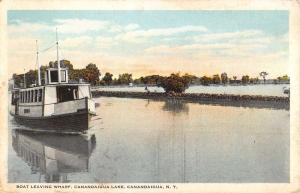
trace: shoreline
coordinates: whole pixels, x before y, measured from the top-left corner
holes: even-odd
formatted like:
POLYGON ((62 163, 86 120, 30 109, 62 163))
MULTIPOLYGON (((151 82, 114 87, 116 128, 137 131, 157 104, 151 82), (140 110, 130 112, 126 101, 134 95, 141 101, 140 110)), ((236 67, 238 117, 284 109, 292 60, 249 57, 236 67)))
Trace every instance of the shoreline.
POLYGON ((91 91, 93 97, 102 97, 100 96, 108 97, 131 98, 149 99, 160 100, 179 100, 187 102, 194 102, 204 104, 227 106, 249 107, 258 108, 284 109, 289 110, 290 101, 288 97, 271 96, 251 95, 243 95, 221 94, 215 94, 193 93, 184 93, 176 94, 178 93, 171 94, 154 92, 150 93, 142 92, 115 91, 101 91, 91 91))

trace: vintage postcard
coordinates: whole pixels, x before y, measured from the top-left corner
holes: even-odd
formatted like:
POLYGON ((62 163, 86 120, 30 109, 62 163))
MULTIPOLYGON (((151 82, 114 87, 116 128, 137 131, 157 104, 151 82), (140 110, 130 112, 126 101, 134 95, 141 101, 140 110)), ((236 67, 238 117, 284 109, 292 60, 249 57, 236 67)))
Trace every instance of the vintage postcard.
POLYGON ((1 15, 1 122, 1 179, 0 192, 295 192, 300 192, 299 115, 300 1, 256 1, 252 0, 238 1, 224 1, 66 1, 0 1, 1 15))

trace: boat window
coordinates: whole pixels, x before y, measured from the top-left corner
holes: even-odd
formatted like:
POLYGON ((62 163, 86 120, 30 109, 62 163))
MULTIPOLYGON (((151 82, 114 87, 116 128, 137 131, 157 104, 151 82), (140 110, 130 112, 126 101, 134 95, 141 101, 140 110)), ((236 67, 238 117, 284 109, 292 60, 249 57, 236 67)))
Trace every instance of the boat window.
POLYGON ((51 82, 58 82, 58 71, 50 71, 51 82))
POLYGON ((11 98, 11 104, 14 105, 14 93, 12 93, 11 98))
POLYGON ((43 92, 42 94, 42 89, 39 89, 38 97, 38 101, 41 102, 42 100, 42 96, 43 92))
POLYGON ((66 72, 67 71, 63 70, 61 72, 61 82, 66 82, 66 72))
POLYGON ((25 91, 26 98, 25 99, 25 103, 28 103, 28 91, 25 91))
POLYGON ((30 90, 28 90, 27 93, 27 102, 30 103, 30 90))
POLYGON ((34 93, 35 93, 34 98, 35 102, 38 102, 38 90, 35 90, 34 93))
POLYGON ((26 104, 28 101, 28 91, 25 91, 26 98, 25 99, 26 104))
POLYGON ((78 91, 78 86, 60 86, 55 88, 57 88, 57 96, 58 102, 62 102, 69 101, 77 99, 78 94, 76 94, 78 91))
POLYGON ((32 90, 32 102, 36 102, 35 97, 36 99, 35 94, 35 90, 32 90))
POLYGON ((38 90, 35 90, 35 102, 38 102, 38 90))
POLYGON ((34 90, 31 90, 31 102, 34 102, 34 90))
POLYGON ((36 101, 39 102, 41 102, 39 100, 40 90, 36 90, 36 101))
POLYGON ((30 90, 30 102, 33 102, 33 92, 34 91, 30 90))

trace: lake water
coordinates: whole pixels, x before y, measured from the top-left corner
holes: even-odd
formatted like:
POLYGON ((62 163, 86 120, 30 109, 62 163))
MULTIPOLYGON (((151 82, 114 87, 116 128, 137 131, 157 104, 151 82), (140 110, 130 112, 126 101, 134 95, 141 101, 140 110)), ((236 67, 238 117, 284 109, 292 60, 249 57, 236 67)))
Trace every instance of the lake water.
POLYGON ((137 99, 101 97, 95 99, 100 105, 97 109, 97 115, 92 121, 93 128, 86 135, 67 135, 61 136, 50 134, 37 134, 17 132, 13 129, 24 127, 15 123, 12 117, 9 117, 9 122, 8 177, 9 182, 70 182, 74 183, 85 182, 94 183, 109 182, 113 183, 190 182, 230 182, 289 182, 289 120, 290 114, 288 110, 208 105, 171 100, 161 101, 137 99))
MULTIPOLYGON (((226 94, 247 95, 254 95, 275 96, 288 96, 283 93, 284 86, 285 87, 289 87, 289 84, 260 84, 256 85, 238 85, 234 86, 230 85, 222 86, 224 85, 215 85, 205 86, 199 85, 195 86, 191 86, 184 92, 189 93, 199 93, 220 94, 226 94)), ((146 92, 145 87, 139 87, 135 86, 131 87, 125 86, 126 87, 116 86, 101 86, 103 87, 98 87, 92 90, 114 91, 123 91, 142 92, 146 92)), ((148 89, 151 92, 164 92, 163 88, 159 87, 154 87, 149 86, 148 89)))

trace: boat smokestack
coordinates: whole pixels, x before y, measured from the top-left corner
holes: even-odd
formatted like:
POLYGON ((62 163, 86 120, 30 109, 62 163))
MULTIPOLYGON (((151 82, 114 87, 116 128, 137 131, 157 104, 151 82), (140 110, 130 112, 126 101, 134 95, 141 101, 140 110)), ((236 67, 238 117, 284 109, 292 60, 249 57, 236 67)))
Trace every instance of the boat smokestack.
POLYGON ((56 29, 56 38, 57 52, 57 59, 58 73, 58 83, 61 83, 61 71, 60 66, 59 53, 58 40, 57 27, 56 29))

